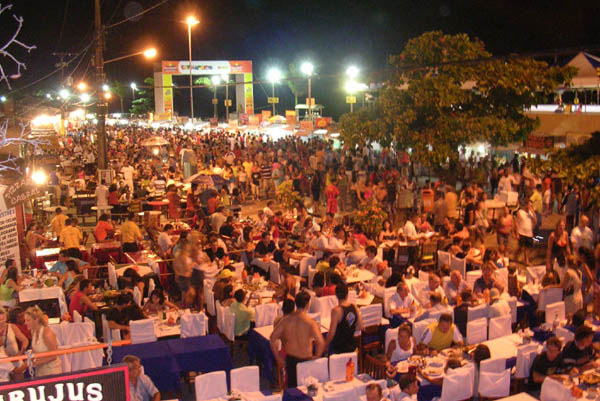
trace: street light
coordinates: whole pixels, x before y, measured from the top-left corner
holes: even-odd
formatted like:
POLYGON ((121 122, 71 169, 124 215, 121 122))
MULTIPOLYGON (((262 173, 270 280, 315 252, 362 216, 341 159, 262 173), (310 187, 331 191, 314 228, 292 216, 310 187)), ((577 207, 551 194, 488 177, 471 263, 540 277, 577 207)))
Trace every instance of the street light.
POLYGON ((267 73, 267 78, 269 82, 270 80, 272 87, 272 100, 271 98, 272 106, 272 111, 274 117, 276 115, 276 111, 275 92, 274 93, 275 84, 279 82, 279 81, 282 77, 282 75, 279 69, 275 68, 270 68, 267 73))
POLYGON ((157 54, 157 50, 154 48, 149 48, 142 51, 137 52, 126 55, 121 56, 111 59, 103 61, 103 65, 117 61, 132 57, 139 55, 144 55, 145 58, 150 59, 154 58, 157 54))
POLYGON ((82 93, 80 96, 81 101, 85 103, 87 103, 90 99, 90 95, 87 93, 82 93))
POLYGON ((135 92, 137 88, 137 87, 136 83, 131 82, 130 86, 132 90, 132 103, 135 99, 135 92))
POLYGON ((192 59, 191 36, 191 27, 199 23, 195 16, 189 15, 186 20, 186 23, 188 27, 188 39, 189 61, 189 75, 190 97, 190 113, 192 122, 194 118, 193 101, 193 92, 192 69, 192 59))
POLYGON ((312 110, 311 87, 311 76, 313 72, 314 68, 313 64, 309 62, 304 62, 301 66, 301 70, 308 78, 308 98, 307 102, 308 114, 309 119, 312 121, 312 110))
POLYGON ((67 100, 70 95, 69 91, 66 89, 61 89, 59 92, 59 94, 61 98, 67 100))
POLYGON ((87 89, 87 84, 84 82, 80 82, 77 86, 78 90, 82 92, 86 91, 87 89))
POLYGON ((351 79, 353 80, 356 79, 359 74, 359 70, 358 67, 354 66, 349 66, 346 71, 347 76, 351 79))
POLYGON ((103 84, 102 86, 102 90, 105 92, 108 92, 110 88, 109 87, 107 84, 103 84))
POLYGON ((229 119, 229 111, 230 103, 228 91, 229 81, 229 75, 227 74, 223 74, 222 73, 221 78, 225 84, 226 98, 225 97, 226 115, 226 120, 228 123, 229 119))
POLYGON ((221 81, 221 77, 218 75, 214 75, 211 77, 211 81, 214 87, 214 92, 213 90, 214 95, 212 100, 214 109, 214 115, 213 113, 214 118, 218 118, 217 109, 218 100, 217 97, 217 88, 221 81))

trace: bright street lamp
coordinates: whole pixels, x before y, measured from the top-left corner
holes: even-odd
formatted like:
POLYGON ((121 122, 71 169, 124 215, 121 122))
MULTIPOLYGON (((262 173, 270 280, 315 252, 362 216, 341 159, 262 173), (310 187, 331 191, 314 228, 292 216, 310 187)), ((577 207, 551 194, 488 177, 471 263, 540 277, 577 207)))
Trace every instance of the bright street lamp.
POLYGON ((0 96, 0 101, 2 102, 6 102, 7 99, 6 96, 0 96))
POLYGON ((155 57, 157 54, 157 50, 154 48, 149 48, 143 52, 143 54, 147 59, 151 59, 155 57))
POLYGON ((80 96, 81 101, 85 103, 87 103, 90 99, 90 95, 87 93, 82 93, 80 96))
POLYGON ((157 50, 154 48, 149 48, 144 50, 136 52, 131 54, 126 55, 103 61, 103 65, 117 61, 132 57, 139 55, 144 55, 145 58, 150 59, 154 58, 157 54, 157 50))
POLYGON ((274 93, 275 84, 279 82, 282 77, 282 75, 279 69, 275 68, 270 68, 267 73, 267 78, 269 82, 270 80, 272 87, 272 111, 274 117, 276 115, 276 111, 275 92, 274 93))
POLYGON ((102 90, 105 92, 108 92, 110 88, 109 87, 107 84, 103 84, 102 86, 102 90))
POLYGON ((192 59, 191 36, 191 27, 199 23, 195 16, 191 15, 186 18, 186 23, 188 27, 188 40, 189 62, 189 75, 190 97, 190 117, 192 121, 194 120, 193 99, 193 95, 192 66, 192 59))
POLYGON ((313 64, 309 62, 304 62, 301 66, 301 70, 308 78, 308 98, 307 102, 308 116, 311 121, 312 121, 312 109, 311 86, 311 76, 313 72, 314 68, 313 64))
POLYGON ((80 82, 77 86, 78 90, 83 92, 83 91, 87 90, 87 84, 84 82, 80 82))
POLYGON ((130 86, 132 90, 132 103, 135 99, 135 91, 137 90, 137 86, 136 83, 132 82, 130 85, 130 86))
POLYGON ((359 70, 358 67, 354 66, 349 66, 346 71, 347 76, 351 79, 356 79, 359 74, 359 70))
POLYGON ((59 94, 61 98, 67 100, 70 95, 69 91, 66 89, 61 89, 59 92, 59 94))
POLYGON ((211 76, 211 81, 214 87, 213 96, 213 101, 212 99, 214 111, 213 116, 215 119, 218 118, 217 107, 218 103, 217 94, 217 88, 221 81, 221 77, 218 75, 215 75, 211 76))

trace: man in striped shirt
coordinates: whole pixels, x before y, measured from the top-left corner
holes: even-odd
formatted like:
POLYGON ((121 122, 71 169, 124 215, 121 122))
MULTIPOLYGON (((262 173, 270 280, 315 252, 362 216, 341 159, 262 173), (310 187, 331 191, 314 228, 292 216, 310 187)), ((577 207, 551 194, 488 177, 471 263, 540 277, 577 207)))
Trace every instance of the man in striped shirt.
POLYGON ((264 194, 267 199, 271 198, 270 194, 275 194, 275 190, 272 178, 272 165, 268 159, 265 160, 261 166, 261 187, 264 194))

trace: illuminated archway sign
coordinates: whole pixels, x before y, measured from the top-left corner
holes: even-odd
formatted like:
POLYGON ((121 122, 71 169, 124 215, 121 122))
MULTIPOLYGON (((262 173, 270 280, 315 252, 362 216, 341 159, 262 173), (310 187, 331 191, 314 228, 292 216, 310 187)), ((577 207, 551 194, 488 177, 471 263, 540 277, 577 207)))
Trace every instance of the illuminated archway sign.
MULTIPOLYGON (((253 88, 252 61, 246 60, 239 61, 192 61, 192 75, 220 75, 227 74, 231 76, 235 76, 236 97, 237 103, 236 111, 239 113, 254 114, 253 95, 253 88)), ((154 89, 156 119, 168 119, 160 117, 171 117, 173 112, 173 96, 172 75, 182 75, 189 76, 190 61, 162 61, 161 70, 154 73, 155 91, 154 89)))

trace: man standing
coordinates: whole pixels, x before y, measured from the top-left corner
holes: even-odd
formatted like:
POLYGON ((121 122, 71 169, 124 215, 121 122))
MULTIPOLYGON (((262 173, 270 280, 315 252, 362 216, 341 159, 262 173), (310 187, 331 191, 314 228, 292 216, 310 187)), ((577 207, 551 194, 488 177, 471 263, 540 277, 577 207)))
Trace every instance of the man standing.
POLYGON ((107 206, 108 204, 108 197, 109 193, 108 188, 103 182, 101 178, 99 184, 96 188, 95 193, 97 201, 97 206, 107 206))
POLYGON ((135 217, 134 213, 130 212, 128 215, 128 220, 121 225, 121 230, 123 246, 123 252, 136 252, 139 250, 138 246, 137 241, 143 239, 140 229, 134 221, 135 217))
POLYGON ((77 226, 77 219, 67 219, 65 228, 60 232, 59 237, 59 241, 69 253, 70 256, 76 258, 81 259, 81 254, 80 247, 83 240, 83 236, 80 230, 77 226))
POLYGON ((55 210, 55 216, 52 220, 50 224, 50 226, 52 230, 57 237, 59 236, 61 232, 67 225, 66 221, 67 221, 68 217, 62 213, 62 209, 58 206, 55 210))
POLYGON ((132 355, 127 355, 123 357, 122 362, 128 364, 130 386, 129 384, 130 400, 133 401, 160 401, 162 396, 149 377, 142 372, 142 366, 139 358, 132 355))
POLYGON ((337 354, 351 352, 355 351, 357 346, 354 336, 354 332, 362 330, 363 324, 360 312, 356 306, 348 301, 348 289, 346 284, 342 283, 336 286, 335 293, 338 300, 338 305, 331 310, 330 325, 328 334, 325 343, 326 350, 332 343, 333 353, 337 354))
POLYGON ((287 387, 295 387, 298 385, 296 367, 298 363, 318 358, 321 356, 325 348, 325 343, 317 322, 309 317, 306 311, 309 305, 310 300, 310 296, 307 292, 303 291, 297 295, 295 300, 296 306, 296 311, 281 319, 274 329, 270 339, 270 346, 279 368, 285 367, 288 379, 287 387), (281 355, 278 348, 278 340, 280 340, 286 355, 285 360, 281 355), (316 348, 313 354, 313 344, 316 348))
POLYGON ((578 252, 579 248, 583 247, 591 251, 594 249, 593 232, 588 226, 589 222, 589 218, 583 214, 580 219, 579 224, 572 231, 571 236, 572 248, 574 253, 578 252))
POLYGON ((515 229, 515 235, 518 239, 518 248, 515 254, 515 260, 518 260, 518 256, 522 250, 524 254, 524 263, 526 266, 530 265, 528 250, 533 247, 533 229, 537 224, 537 220, 531 200, 528 200, 519 210, 517 213, 515 229))
POLYGON ((536 217, 536 224, 534 232, 536 234, 538 233, 541 226, 542 218, 543 205, 542 192, 542 184, 537 184, 530 198, 536 217))

